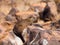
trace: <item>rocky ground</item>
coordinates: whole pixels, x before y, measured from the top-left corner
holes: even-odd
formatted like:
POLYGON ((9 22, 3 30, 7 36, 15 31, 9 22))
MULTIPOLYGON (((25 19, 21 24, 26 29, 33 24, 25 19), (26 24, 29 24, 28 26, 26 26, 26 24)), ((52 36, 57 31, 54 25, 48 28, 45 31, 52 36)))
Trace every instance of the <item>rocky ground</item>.
POLYGON ((0 0, 0 45, 60 45, 60 1, 58 0, 0 0))

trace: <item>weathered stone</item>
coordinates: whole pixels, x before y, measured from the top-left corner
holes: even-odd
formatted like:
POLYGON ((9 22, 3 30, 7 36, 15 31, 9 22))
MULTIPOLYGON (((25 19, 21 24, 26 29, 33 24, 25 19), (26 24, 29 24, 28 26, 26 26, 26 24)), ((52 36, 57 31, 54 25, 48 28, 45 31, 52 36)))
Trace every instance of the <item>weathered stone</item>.
POLYGON ((6 15, 10 12, 11 8, 15 7, 16 0, 1 0, 0 3, 0 11, 6 14, 6 15))
POLYGON ((57 7, 54 1, 50 1, 52 2, 48 2, 48 6, 50 7, 51 14, 53 14, 54 18, 53 20, 57 20, 57 14, 58 16, 57 7))
POLYGON ((59 31, 47 30, 44 29, 40 27, 36 26, 30 26, 25 29, 24 30, 22 34, 25 40, 25 44, 23 45, 59 45, 60 44, 59 39, 60 41, 60 35, 59 34, 60 32, 59 31))
POLYGON ((37 22, 39 15, 36 13, 32 11, 28 11, 26 12, 20 12, 16 13, 16 16, 18 21, 16 25, 16 26, 18 30, 18 32, 22 32, 24 28, 31 24, 35 22, 37 22))
POLYGON ((5 20, 4 17, 5 19, 5 14, 1 12, 0 13, 0 23, 5 20))
POLYGON ((23 45, 23 44, 22 40, 18 37, 17 37, 13 31, 13 29, 16 23, 16 19, 10 15, 4 17, 4 15, 2 15, 1 18, 3 19, 4 18, 6 20, 1 20, 0 25, 0 45, 23 45), (6 19, 7 17, 7 21, 6 19))
POLYGON ((23 44, 22 40, 18 37, 12 32, 11 31, 6 33, 1 37, 3 38, 0 38, 0 45, 23 45, 23 44))
POLYGON ((45 8, 46 4, 45 2, 39 2, 41 3, 36 3, 31 5, 29 10, 32 10, 38 13, 39 12, 43 12, 44 8, 45 8))
POLYGON ((60 14, 60 3, 57 4, 57 9, 60 14))

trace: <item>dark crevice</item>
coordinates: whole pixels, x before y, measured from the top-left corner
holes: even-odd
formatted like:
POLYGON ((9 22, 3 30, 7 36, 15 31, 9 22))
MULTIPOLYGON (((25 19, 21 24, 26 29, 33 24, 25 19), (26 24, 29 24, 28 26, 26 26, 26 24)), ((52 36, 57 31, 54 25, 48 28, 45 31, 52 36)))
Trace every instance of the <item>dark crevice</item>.
POLYGON ((57 10, 59 14, 60 12, 60 3, 58 4, 57 5, 57 10))
POLYGON ((22 41, 25 42, 21 33, 19 33, 17 27, 16 29, 16 25, 13 30, 13 31, 17 37, 18 35, 19 39, 20 37, 22 41))
MULTIPOLYGON (((20 22, 15 13, 19 11, 14 8, 12 8, 9 13, 8 15, 11 15, 11 17, 16 17, 14 18, 18 21, 16 22, 20 22)), ((13 30, 13 31, 17 37, 18 35, 19 39, 20 37, 22 41, 25 42, 21 33, 22 32, 18 32, 18 27, 17 29, 16 24, 13 30)), ((9 16, 8 19, 10 20, 9 16)))
POLYGON ((51 18, 50 8, 47 4, 43 12, 39 13, 40 17, 40 19, 44 21, 45 22, 50 21, 51 20, 50 16, 51 18))

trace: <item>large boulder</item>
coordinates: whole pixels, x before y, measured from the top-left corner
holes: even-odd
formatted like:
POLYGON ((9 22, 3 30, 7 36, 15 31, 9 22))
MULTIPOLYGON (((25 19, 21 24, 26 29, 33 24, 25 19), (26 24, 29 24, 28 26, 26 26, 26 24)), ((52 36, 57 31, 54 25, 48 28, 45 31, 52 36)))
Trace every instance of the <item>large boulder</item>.
POLYGON ((17 36, 15 34, 13 31, 13 29, 17 21, 15 17, 13 16, 12 15, 12 14, 7 15, 7 16, 3 14, 5 13, 0 13, 1 16, 0 17, 1 21, 0 19, 0 45, 23 45, 23 43, 21 39, 17 36))
POLYGON ((42 28, 39 26, 35 26, 31 25, 33 26, 29 26, 25 29, 24 30, 22 34, 24 38, 25 42, 24 45, 59 45, 60 43, 60 37, 59 33, 60 33, 58 30, 54 31, 55 30, 46 30, 42 28))
POLYGON ((18 12, 16 13, 17 23, 15 26, 16 26, 15 29, 16 27, 19 33, 23 31, 26 26, 27 28, 27 26, 32 24, 33 23, 37 22, 39 15, 36 13, 32 11, 29 11, 25 12, 18 12))

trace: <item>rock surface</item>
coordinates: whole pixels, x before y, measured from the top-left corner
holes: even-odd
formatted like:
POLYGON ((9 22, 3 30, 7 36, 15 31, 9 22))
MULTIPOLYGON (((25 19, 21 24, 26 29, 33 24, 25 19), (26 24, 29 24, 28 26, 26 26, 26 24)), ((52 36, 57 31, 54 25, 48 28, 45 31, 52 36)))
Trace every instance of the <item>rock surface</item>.
POLYGON ((60 33, 57 29, 56 31, 54 30, 46 30, 38 26, 29 26, 25 29, 24 30, 22 34, 25 40, 25 44, 23 45, 59 45, 60 44, 59 39, 60 41, 60 37, 59 33, 60 33))
POLYGON ((60 32, 60 1, 58 0, 0 0, 0 45, 60 45, 60 34, 59 36, 60 32))

